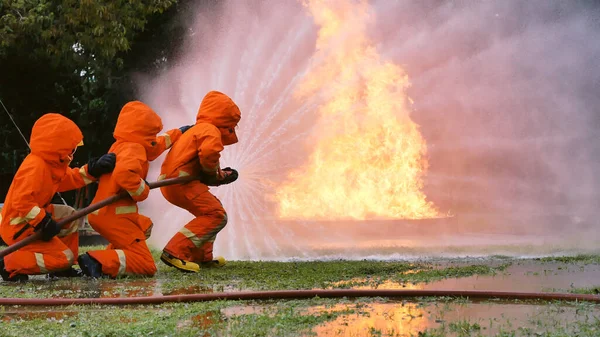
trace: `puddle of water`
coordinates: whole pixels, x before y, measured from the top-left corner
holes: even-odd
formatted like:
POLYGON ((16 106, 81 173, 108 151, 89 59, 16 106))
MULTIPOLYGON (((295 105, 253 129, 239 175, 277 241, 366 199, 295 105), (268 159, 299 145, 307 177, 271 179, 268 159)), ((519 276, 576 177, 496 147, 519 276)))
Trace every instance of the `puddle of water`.
POLYGON ((588 265, 582 268, 576 265, 569 265, 549 263, 545 264, 523 263, 524 264, 513 265, 509 267, 503 272, 498 273, 494 276, 473 276, 457 279, 446 279, 422 285, 422 289, 434 289, 447 290, 451 289, 472 290, 518 291, 525 292, 537 292, 554 291, 565 292, 573 288, 589 287, 598 286, 600 278, 600 267, 595 265, 588 265))
MULTIPOLYGON (((466 328, 470 328, 485 335, 494 335, 502 330, 522 328, 530 328, 534 333, 543 331, 557 322, 572 322, 582 319, 582 314, 574 307, 554 307, 547 305, 526 304, 466 303, 446 303, 421 305, 417 303, 405 302, 378 303, 358 304, 360 308, 356 314, 343 315, 335 320, 318 326, 313 331, 319 336, 361 336, 374 335, 397 336, 416 336, 419 332, 429 329, 437 329, 443 326, 448 328, 447 336, 451 336, 466 328), (458 325, 467 322, 471 325, 458 325)), ((309 310, 309 314, 324 311, 339 311, 348 309, 348 304, 343 304, 328 309, 316 307, 309 310)), ((598 307, 586 317, 600 314, 598 307)))
MULTIPOLYGON (((417 336, 420 332, 430 329, 446 328, 445 336, 455 336, 469 329, 484 336, 495 335, 501 331, 508 331, 529 328, 534 336, 557 326, 566 327, 570 323, 589 319, 593 321, 600 316, 600 306, 588 305, 585 310, 573 305, 559 305, 537 302, 461 302, 433 302, 419 303, 412 301, 388 300, 390 301, 364 303, 357 301, 326 306, 315 306, 299 310, 297 315, 315 315, 327 313, 339 313, 340 317, 313 328, 313 332, 318 336, 417 336)), ((230 318, 237 315, 264 314, 270 310, 268 305, 259 306, 235 306, 221 310, 222 317, 230 318)))
MULTIPOLYGON (((499 291, 540 292, 567 292, 573 288, 586 288, 600 285, 600 265, 588 265, 582 266, 557 263, 543 263, 531 261, 523 261, 510 266, 504 271, 492 276, 475 275, 461 278, 451 278, 417 284, 388 281, 373 286, 367 285, 350 287, 354 289, 415 289, 438 290, 476 290, 499 291)), ((354 279, 340 282, 336 285, 357 283, 362 284, 368 279, 354 279)))
POLYGON ((193 322, 193 325, 198 327, 205 328, 209 327, 214 324, 220 321, 220 316, 219 312, 216 312, 210 311, 205 313, 196 315, 191 317, 191 321, 193 322))
POLYGON ((266 312, 268 308, 267 305, 259 305, 261 306, 253 305, 246 306, 234 306, 225 308, 220 311, 224 317, 230 317, 239 315, 262 314, 266 312))
POLYGON ((233 286, 223 286, 214 288, 209 286, 197 285, 186 285, 179 287, 173 287, 166 285, 169 280, 159 279, 125 279, 113 280, 107 279, 91 280, 87 279, 61 280, 48 280, 37 278, 23 284, 1 283, 4 288, 13 287, 12 293, 25 295, 33 293, 41 295, 38 297, 59 298, 111 298, 134 297, 157 297, 167 295, 200 294, 211 293, 217 291, 222 292, 243 291, 233 286))
POLYGON ((141 280, 100 280, 83 282, 76 280, 80 282, 66 282, 56 283, 52 285, 51 289, 53 293, 51 297, 56 298, 108 298, 131 297, 161 296, 160 287, 160 280, 148 279, 141 280))
MULTIPOLYGON (((221 321, 220 317, 222 317, 218 311, 210 311, 205 313, 193 316, 189 319, 184 320, 178 323, 177 328, 180 329, 189 327, 193 327, 197 328, 206 329, 215 324, 221 321)), ((207 337, 211 335, 207 332, 201 335, 199 333, 197 337, 207 337)))
POLYGON ((162 295, 174 295, 195 294, 203 294, 212 293, 214 292, 213 288, 202 286, 197 285, 193 286, 178 288, 172 290, 166 291, 162 291, 162 295))
POLYGON ((101 298, 137 297, 157 296, 161 296, 160 287, 161 281, 154 279, 145 279, 141 280, 135 280, 124 282, 117 281, 109 282, 99 282, 98 290, 101 298))

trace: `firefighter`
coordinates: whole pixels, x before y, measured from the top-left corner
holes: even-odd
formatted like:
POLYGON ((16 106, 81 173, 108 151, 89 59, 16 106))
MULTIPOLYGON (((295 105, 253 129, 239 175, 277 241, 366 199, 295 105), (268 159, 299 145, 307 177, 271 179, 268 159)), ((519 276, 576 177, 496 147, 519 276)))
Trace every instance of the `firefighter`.
POLYGON ((153 224, 150 218, 139 214, 137 204, 148 197, 149 187, 145 179, 147 175, 150 161, 154 160, 179 139, 187 127, 171 130, 161 135, 156 136, 163 128, 162 120, 149 106, 139 101, 133 101, 124 105, 119 115, 113 135, 116 141, 109 150, 117 155, 115 170, 110 174, 103 176, 99 181, 99 186, 93 203, 126 190, 131 198, 120 200, 89 215, 88 219, 92 228, 109 241, 110 245, 106 249, 93 251, 80 255, 78 261, 83 272, 88 276, 98 278, 106 275, 113 278, 124 275, 138 275, 153 276, 156 272, 156 266, 145 240, 150 236, 153 224))
POLYGON ((94 181, 102 175, 111 172, 115 165, 115 156, 112 152, 93 159, 81 168, 70 168, 69 165, 78 146, 83 145, 83 135, 75 123, 60 114, 50 113, 44 115, 35 122, 30 138, 31 153, 26 157, 16 173, 5 200, 0 219, 0 234, 5 242, 11 245, 29 236, 35 231, 41 231, 42 241, 35 242, 12 253, 0 260, 0 274, 4 281, 26 281, 29 275, 50 273, 69 270, 74 262, 78 243, 73 244, 72 235, 79 235, 76 231, 61 238, 55 237, 61 230, 52 214, 53 207, 50 203, 55 193, 76 189, 94 181))
POLYGON ((217 235, 227 223, 227 215, 221 203, 209 190, 208 185, 216 186, 233 182, 237 179, 237 171, 228 168, 220 169, 220 153, 225 146, 235 144, 238 140, 235 129, 241 117, 240 109, 226 94, 212 90, 203 98, 197 114, 196 122, 169 152, 161 168, 159 180, 190 175, 204 177, 203 181, 195 181, 185 184, 162 187, 161 192, 169 202, 190 212, 195 217, 173 236, 164 249, 160 259, 168 265, 187 272, 198 272, 201 267, 220 266, 225 264, 224 257, 213 258, 213 244, 217 235))

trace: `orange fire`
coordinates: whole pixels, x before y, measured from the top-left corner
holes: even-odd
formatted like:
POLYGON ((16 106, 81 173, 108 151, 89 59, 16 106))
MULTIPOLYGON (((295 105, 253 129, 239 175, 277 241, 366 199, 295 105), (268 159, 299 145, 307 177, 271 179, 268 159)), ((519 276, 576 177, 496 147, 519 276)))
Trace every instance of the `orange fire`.
POLYGON ((368 39, 367 26, 371 17, 367 1, 353 2, 311 0, 305 3, 319 29, 313 65, 295 92, 297 99, 309 99, 317 97, 323 102, 318 108, 320 116, 314 134, 314 149, 306 165, 291 173, 276 193, 279 206, 279 217, 290 219, 347 219, 402 218, 416 219, 436 217, 438 212, 422 191, 423 179, 427 169, 426 144, 419 131, 419 126, 410 119, 410 106, 412 102, 406 93, 409 83, 408 77, 398 65, 382 60, 377 50, 368 39))

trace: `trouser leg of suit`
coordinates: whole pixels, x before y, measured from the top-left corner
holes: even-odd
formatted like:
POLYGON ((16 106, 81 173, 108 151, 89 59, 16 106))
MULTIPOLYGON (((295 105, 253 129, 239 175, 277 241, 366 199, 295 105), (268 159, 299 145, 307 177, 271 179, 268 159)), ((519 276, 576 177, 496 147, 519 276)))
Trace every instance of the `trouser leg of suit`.
MULTIPOLYGON (((59 271, 69 268, 73 264, 75 257, 72 251, 59 238, 55 237, 48 241, 36 241, 22 248, 15 252, 8 255, 4 258, 6 270, 11 274, 10 277, 13 277, 18 274, 25 274, 29 275, 44 274, 52 272, 59 271)), ((4 237, 2 238, 10 245, 17 242, 4 237)))
POLYGON ((208 191, 207 186, 197 182, 193 182, 183 185, 174 185, 161 188, 162 193, 169 202, 187 210, 196 217, 188 223, 177 233, 173 237, 165 246, 164 251, 175 257, 185 261, 200 262, 212 261, 213 257, 213 244, 217 235, 225 226, 227 222, 227 215, 222 205, 218 199, 208 191))
POLYGON ((149 249, 146 243, 146 234, 144 228, 150 219, 136 213, 122 215, 89 215, 89 221, 93 229, 110 242, 110 245, 105 250, 101 250, 88 252, 88 254, 102 265, 102 273, 115 277, 125 275, 140 275, 153 276, 156 272, 156 265, 149 249))
MULTIPOLYGON (((52 238, 49 242, 37 241, 32 243, 5 257, 5 269, 13 276, 17 274, 24 274, 31 275, 42 274, 59 271, 69 268, 74 264, 78 251, 78 219, 63 228, 57 237, 52 238)), ((72 207, 63 205, 50 205, 45 209, 53 214, 53 219, 57 221, 71 214, 75 211, 72 207)), ((7 244, 11 245, 21 240, 15 240, 11 237, 2 237, 7 244)), ((22 239, 32 234, 31 231, 22 234, 18 239, 22 239)))

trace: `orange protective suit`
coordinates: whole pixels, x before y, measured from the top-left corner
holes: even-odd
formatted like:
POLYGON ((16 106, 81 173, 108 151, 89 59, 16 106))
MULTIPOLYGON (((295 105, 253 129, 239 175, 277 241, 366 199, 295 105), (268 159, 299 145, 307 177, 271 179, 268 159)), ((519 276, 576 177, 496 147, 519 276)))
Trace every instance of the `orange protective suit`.
MULTIPOLYGON (((216 175, 220 171, 219 158, 224 146, 233 144, 238 141, 235 129, 241 117, 240 108, 226 95, 216 91, 211 91, 204 98, 199 108, 195 125, 185 133, 169 152, 162 166, 160 179, 172 178, 190 175, 196 176, 202 173, 216 175)), ((164 252, 178 259, 199 264, 213 260, 213 246, 217 233, 223 229, 227 222, 227 215, 220 201, 209 192, 209 187, 196 180, 187 184, 162 187, 161 191, 164 197, 171 203, 187 210, 196 217, 185 225, 166 245, 164 252)), ((190 271, 194 269, 185 269, 190 271)))
POLYGON ((115 142, 109 150, 117 155, 117 159, 114 171, 101 177, 93 203, 94 203, 126 190, 132 198, 118 201, 87 216, 92 228, 109 241, 110 245, 104 250, 87 252, 91 257, 101 264, 103 274, 115 277, 127 274, 153 276, 156 272, 156 266, 146 242, 153 225, 151 219, 138 213, 137 202, 145 200, 149 193, 149 188, 145 183, 150 161, 154 160, 180 138, 182 132, 178 129, 173 129, 164 134, 157 136, 163 127, 161 119, 150 107, 139 101, 126 103, 120 112, 114 132, 115 142))
MULTIPOLYGON (((75 123, 62 115, 49 113, 37 120, 33 127, 30 141, 31 151, 19 168, 10 186, 0 218, 0 234, 5 242, 11 245, 31 235, 36 227, 48 212, 52 213, 53 207, 50 203, 55 193, 79 188, 96 180, 88 173, 87 165, 80 168, 69 168, 73 153, 77 146, 82 143, 83 135, 75 123)), ((12 277, 19 274, 24 275, 42 274, 66 269, 73 265, 78 252, 78 234, 76 230, 70 233, 67 228, 61 237, 53 237, 49 242, 37 241, 5 257, 5 267, 12 277)))

